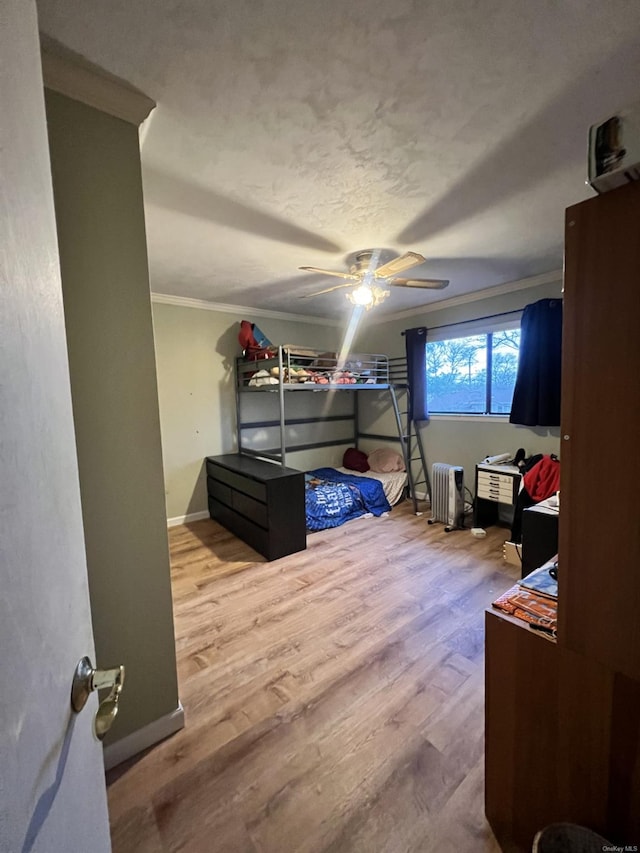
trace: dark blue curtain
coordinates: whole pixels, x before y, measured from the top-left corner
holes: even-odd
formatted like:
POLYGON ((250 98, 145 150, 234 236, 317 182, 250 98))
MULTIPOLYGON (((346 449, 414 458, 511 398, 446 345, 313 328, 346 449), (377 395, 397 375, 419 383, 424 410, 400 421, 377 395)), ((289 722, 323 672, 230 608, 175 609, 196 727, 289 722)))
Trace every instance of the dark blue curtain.
POLYGON ((409 414, 414 421, 429 421, 427 401, 426 355, 427 329, 422 327, 405 330, 405 336, 410 407, 409 414))
POLYGON ((518 371, 515 385, 510 418, 510 423, 532 426, 560 426, 562 329, 562 299, 544 299, 525 307, 521 323, 521 336, 518 371))

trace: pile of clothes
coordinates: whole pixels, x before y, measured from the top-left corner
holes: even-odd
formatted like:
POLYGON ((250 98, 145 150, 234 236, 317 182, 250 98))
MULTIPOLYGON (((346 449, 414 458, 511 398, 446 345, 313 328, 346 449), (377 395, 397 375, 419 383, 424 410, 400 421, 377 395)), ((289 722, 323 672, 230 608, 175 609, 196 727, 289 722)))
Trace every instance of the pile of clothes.
POLYGON ((560 488, 560 462, 557 456, 553 454, 548 455, 536 454, 528 459, 524 458, 524 450, 519 450, 514 459, 514 463, 519 467, 522 474, 522 486, 516 502, 510 540, 515 543, 520 543, 522 539, 522 516, 523 510, 545 500, 555 494, 560 488))

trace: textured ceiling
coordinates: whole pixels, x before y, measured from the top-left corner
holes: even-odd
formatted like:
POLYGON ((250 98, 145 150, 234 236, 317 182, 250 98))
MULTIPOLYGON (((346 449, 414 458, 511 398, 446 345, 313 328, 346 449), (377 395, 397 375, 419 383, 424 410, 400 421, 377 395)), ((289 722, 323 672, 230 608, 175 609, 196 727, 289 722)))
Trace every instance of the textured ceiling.
POLYGON ((146 93, 159 104, 141 133, 152 291, 330 318, 343 315, 348 302, 338 293, 302 301, 299 296, 340 282, 296 270, 303 264, 345 271, 349 256, 359 249, 378 247, 397 254, 411 248, 429 259, 410 275, 451 279, 446 292, 396 290, 378 312, 393 312, 561 267, 564 207, 594 194, 584 185, 588 125, 637 100, 640 75, 640 2, 636 0, 388 0, 233 0, 38 0, 41 30, 146 93))

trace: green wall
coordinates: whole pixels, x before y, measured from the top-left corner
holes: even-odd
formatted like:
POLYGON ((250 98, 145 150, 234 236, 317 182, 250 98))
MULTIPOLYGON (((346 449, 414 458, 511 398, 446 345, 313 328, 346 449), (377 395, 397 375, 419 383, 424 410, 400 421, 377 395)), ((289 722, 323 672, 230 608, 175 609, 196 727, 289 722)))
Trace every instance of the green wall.
POLYGON ((47 91, 46 100, 71 381, 91 603, 98 666, 126 665, 126 681, 119 714, 106 742, 114 742, 176 709, 178 698, 158 404, 137 127, 58 94, 47 91))
MULTIPOLYGON (((250 311, 243 317, 205 309, 155 303, 153 307, 163 451, 166 486, 166 509, 168 518, 172 519, 207 510, 206 481, 203 461, 206 456, 236 451, 236 419, 233 377, 235 356, 239 355, 238 332, 240 319, 253 319, 250 311)), ((256 321, 261 330, 276 344, 292 343, 320 349, 335 349, 340 339, 340 330, 332 326, 258 317, 256 321)), ((253 406, 253 413, 245 419, 257 420, 277 417, 276 394, 244 395, 253 406)), ((293 467, 310 468, 320 464, 338 463, 339 459, 326 449, 314 453, 292 454, 286 462, 293 467)), ((326 394, 304 395, 306 406, 318 405, 320 396, 326 403, 326 394)))

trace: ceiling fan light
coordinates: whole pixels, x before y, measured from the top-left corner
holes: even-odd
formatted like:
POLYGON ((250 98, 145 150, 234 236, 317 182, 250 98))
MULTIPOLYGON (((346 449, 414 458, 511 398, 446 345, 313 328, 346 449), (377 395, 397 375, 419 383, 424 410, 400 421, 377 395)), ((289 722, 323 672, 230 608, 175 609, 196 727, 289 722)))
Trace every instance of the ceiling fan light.
POLYGON ((352 291, 346 294, 347 298, 354 305, 362 307, 369 307, 373 305, 375 301, 374 293, 371 287, 363 284, 357 287, 352 291))
POLYGON ((346 294, 346 298, 354 305, 359 307, 363 307, 367 310, 383 302, 390 293, 390 289, 372 285, 368 285, 362 284, 346 294))
POLYGON ((390 294, 390 288, 386 287, 373 286, 372 289, 374 296, 374 305, 381 304, 390 294))

